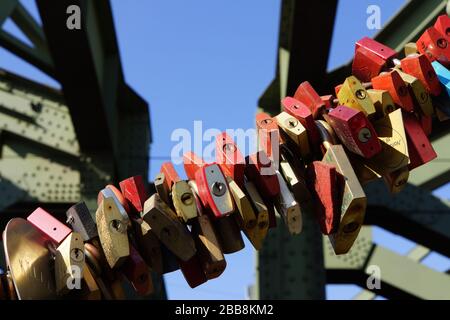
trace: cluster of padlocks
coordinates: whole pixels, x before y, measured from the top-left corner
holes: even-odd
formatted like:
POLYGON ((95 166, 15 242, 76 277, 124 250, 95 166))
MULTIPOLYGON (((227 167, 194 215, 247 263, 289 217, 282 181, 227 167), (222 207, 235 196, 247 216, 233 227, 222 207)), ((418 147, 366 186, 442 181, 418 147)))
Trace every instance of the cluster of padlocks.
POLYGON ((62 297, 102 299, 119 299, 124 297, 122 282, 126 280, 139 295, 147 295, 153 291, 151 271, 162 274, 180 269, 189 285, 194 287, 220 276, 226 268, 225 255, 244 249, 243 233, 256 250, 260 249, 269 230, 277 225, 276 212, 280 215, 289 233, 294 235, 302 232, 302 215, 313 214, 323 234, 328 235, 336 254, 345 254, 350 250, 363 224, 367 201, 362 185, 377 179, 383 179, 391 193, 399 192, 406 185, 410 171, 434 159, 436 154, 429 140, 434 115, 441 121, 449 119, 450 66, 450 17, 440 16, 433 27, 427 29, 417 42, 405 45, 404 58, 399 59, 399 53, 369 38, 357 41, 351 76, 335 88, 336 95, 320 96, 308 82, 301 83, 294 96, 282 99, 283 112, 274 117, 260 112, 256 117, 259 151, 244 158, 232 138, 224 132, 216 137, 216 163, 206 163, 192 152, 184 154, 184 167, 188 180, 181 180, 171 162, 164 163, 155 181, 156 194, 149 196, 142 177, 136 176, 120 182, 119 188, 109 185, 99 192, 97 212, 93 216, 82 201, 68 209, 66 223, 61 222, 41 208, 36 209, 27 219, 11 219, 3 235, 8 272, 1 275, 0 298, 14 298, 29 299, 62 297), (78 280, 82 281, 80 290, 71 290, 78 280))

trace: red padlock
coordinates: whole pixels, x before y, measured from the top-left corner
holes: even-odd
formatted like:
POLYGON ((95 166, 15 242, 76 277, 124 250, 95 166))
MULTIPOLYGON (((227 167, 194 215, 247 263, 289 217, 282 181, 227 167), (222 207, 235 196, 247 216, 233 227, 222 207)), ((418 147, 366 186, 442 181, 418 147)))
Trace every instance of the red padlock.
POLYGON ((248 179, 255 183, 261 193, 265 197, 272 198, 278 195, 280 191, 280 188, 275 169, 272 163, 265 153, 264 151, 258 151, 257 153, 247 156, 246 160, 247 164, 245 171, 245 174, 248 179))
POLYGON ((190 287, 194 288, 208 281, 202 267, 201 261, 196 254, 192 258, 186 261, 178 260, 179 265, 185 279, 190 287))
POLYGON ((446 36, 447 38, 450 37, 450 18, 448 15, 444 14, 438 17, 435 22, 434 27, 437 31, 446 36))
POLYGON ((172 163, 170 162, 164 162, 161 167, 161 171, 164 175, 165 176, 165 180, 169 189, 170 190, 171 190, 173 185, 177 182, 181 180, 172 163))
POLYGON ((430 136, 432 132, 432 127, 433 119, 431 116, 427 116, 422 114, 419 114, 418 117, 419 120, 422 128, 424 132, 427 136, 430 136))
POLYGON ((144 204, 148 198, 148 194, 142 176, 138 175, 139 176, 134 176, 124 180, 119 183, 120 188, 122 193, 124 197, 127 201, 130 207, 130 211, 136 214, 143 212, 144 204))
POLYGON ((285 111, 294 117, 306 128, 310 145, 314 147, 320 145, 320 137, 311 112, 303 103, 291 97, 287 97, 282 100, 282 104, 285 111))
POLYGON ((392 70, 392 71, 380 74, 380 75, 372 79, 373 89, 383 90, 387 90, 391 95, 395 103, 399 106, 406 111, 411 112, 414 110, 414 103, 409 91, 401 77, 396 70, 392 70))
POLYGON ((407 137, 407 141, 410 161, 409 168, 410 171, 420 166, 429 162, 437 157, 437 155, 430 142, 422 127, 420 122, 415 115, 410 113, 402 112, 403 119, 405 131, 407 137))
POLYGON ((356 50, 352 65, 352 74, 357 77, 359 81, 366 82, 370 82, 372 78, 380 74, 386 65, 386 61, 371 51, 363 47, 361 47, 356 50))
POLYGON ((224 132, 216 136, 216 159, 221 168, 225 174, 230 177, 242 188, 244 184, 244 180, 245 160, 232 138, 225 132, 224 132))
POLYGON ((315 119, 319 117, 323 113, 325 109, 325 105, 318 93, 314 89, 308 81, 304 81, 306 82, 301 83, 297 89, 294 95, 294 99, 295 99, 301 102, 309 108, 315 119))
POLYGON ((202 158, 197 155, 193 152, 188 152, 183 155, 183 159, 185 172, 189 180, 195 180, 195 172, 202 167, 206 165, 202 158))
POLYGON ((424 54, 416 55, 409 56, 401 60, 401 67, 404 72, 409 74, 417 78, 422 82, 426 89, 430 94, 434 96, 438 96, 441 92, 442 88, 436 73, 430 62, 424 54))
POLYGON ((416 43, 417 44, 417 48, 420 53, 425 54, 430 61, 438 61, 445 66, 448 67, 450 66, 450 47, 447 36, 445 34, 441 34, 436 28, 430 27, 425 31, 416 43))
POLYGON ((322 233, 328 235, 335 232, 340 220, 341 208, 341 203, 343 187, 343 177, 336 171, 336 167, 321 161, 313 161, 308 167, 307 171, 309 188, 312 192, 314 198, 315 208, 315 215, 320 227, 322 233))
POLYGON ((27 220, 31 223, 38 229, 46 236, 57 245, 61 244, 64 239, 73 231, 51 215, 43 209, 39 207, 28 216, 27 220))
POLYGON ((396 51, 380 43, 375 40, 368 37, 365 37, 356 42, 355 49, 355 53, 358 49, 363 48, 371 52, 386 62, 392 61, 397 55, 396 51))
POLYGON ((149 268, 143 259, 135 248, 130 244, 130 254, 122 267, 122 270, 125 276, 130 282, 138 294, 144 296, 149 294, 153 292, 153 284, 152 279, 149 268))
POLYGON ((326 119, 332 127, 339 138, 346 147, 352 152, 366 158, 370 158, 382 151, 382 146, 377 136, 376 132, 371 123, 362 112, 355 109, 344 106, 338 106, 338 107, 329 112, 326 119))
POLYGON ((269 115, 265 113, 258 113, 256 116, 256 123, 258 142, 258 150, 263 150, 273 162, 279 155, 279 145, 285 142, 284 141, 280 133, 280 131, 276 121, 269 115))

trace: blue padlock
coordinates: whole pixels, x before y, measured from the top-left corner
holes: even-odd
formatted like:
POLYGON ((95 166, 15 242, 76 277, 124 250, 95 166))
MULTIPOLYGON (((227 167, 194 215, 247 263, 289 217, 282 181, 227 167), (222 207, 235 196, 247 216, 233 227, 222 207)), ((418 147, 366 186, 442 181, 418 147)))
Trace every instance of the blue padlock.
POLYGON ((442 86, 445 88, 446 92, 443 92, 438 96, 433 99, 433 104, 446 115, 450 117, 450 103, 449 99, 450 93, 450 72, 447 68, 437 61, 432 61, 432 65, 435 71, 442 86))

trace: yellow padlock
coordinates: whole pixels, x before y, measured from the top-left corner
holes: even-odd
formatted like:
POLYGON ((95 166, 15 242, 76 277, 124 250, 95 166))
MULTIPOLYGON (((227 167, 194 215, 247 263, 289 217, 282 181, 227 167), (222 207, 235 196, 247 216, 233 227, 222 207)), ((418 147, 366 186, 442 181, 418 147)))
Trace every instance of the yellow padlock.
POLYGON ((179 217, 185 222, 187 222, 197 217, 197 208, 194 196, 191 189, 186 181, 181 180, 174 183, 172 190, 172 199, 175 211, 179 217))
POLYGON ((376 115, 376 110, 374 104, 371 100, 367 91, 359 80, 353 76, 349 76, 344 82, 337 95, 340 104, 352 108, 356 109, 363 112, 365 116, 371 118, 376 115))
POLYGON ((298 147, 300 153, 303 158, 307 158, 310 154, 311 151, 310 148, 307 131, 303 125, 295 118, 286 112, 282 112, 274 118, 277 120, 278 125, 283 131, 298 147))

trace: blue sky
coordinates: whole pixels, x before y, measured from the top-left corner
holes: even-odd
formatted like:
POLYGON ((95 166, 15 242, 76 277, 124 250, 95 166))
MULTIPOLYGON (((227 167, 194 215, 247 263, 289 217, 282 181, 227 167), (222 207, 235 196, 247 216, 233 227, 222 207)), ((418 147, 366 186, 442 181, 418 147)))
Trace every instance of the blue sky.
MULTIPOLYGON (((257 100, 274 76, 278 36, 280 0, 248 0, 242 1, 212 0, 111 0, 125 76, 128 83, 150 103, 151 121, 154 140, 151 152, 150 177, 154 177, 159 170, 161 163, 168 158, 175 143, 171 141, 172 130, 179 128, 193 129, 194 120, 203 120, 203 128, 215 128, 222 130, 236 128, 253 128, 257 100)), ((173 299, 245 299, 246 287, 254 282, 254 253, 247 241, 245 250, 227 257, 228 265, 224 274, 218 279, 209 282, 194 290, 188 287, 179 271, 165 276, 169 297, 173 299)), ((405 0, 340 0, 329 62, 329 70, 350 60, 354 50, 354 42, 364 36, 373 36, 377 31, 366 28, 367 6, 374 4, 381 8, 381 19, 383 24, 404 4, 405 0)), ((57 86, 54 81, 0 48, 0 66, 39 81, 57 86)), ((375 227, 375 240, 384 246, 404 254, 415 244, 375 227)), ((354 286, 327 286, 328 299, 348 299, 360 290, 354 286)), ((433 253, 424 263, 442 271, 450 268, 449 260, 433 253)), ((444 187, 437 191, 438 196, 449 198, 450 188, 444 187)), ((35 14, 34 0, 24 0, 23 4, 35 14)), ((17 29, 8 21, 4 27, 17 35, 17 29)))

